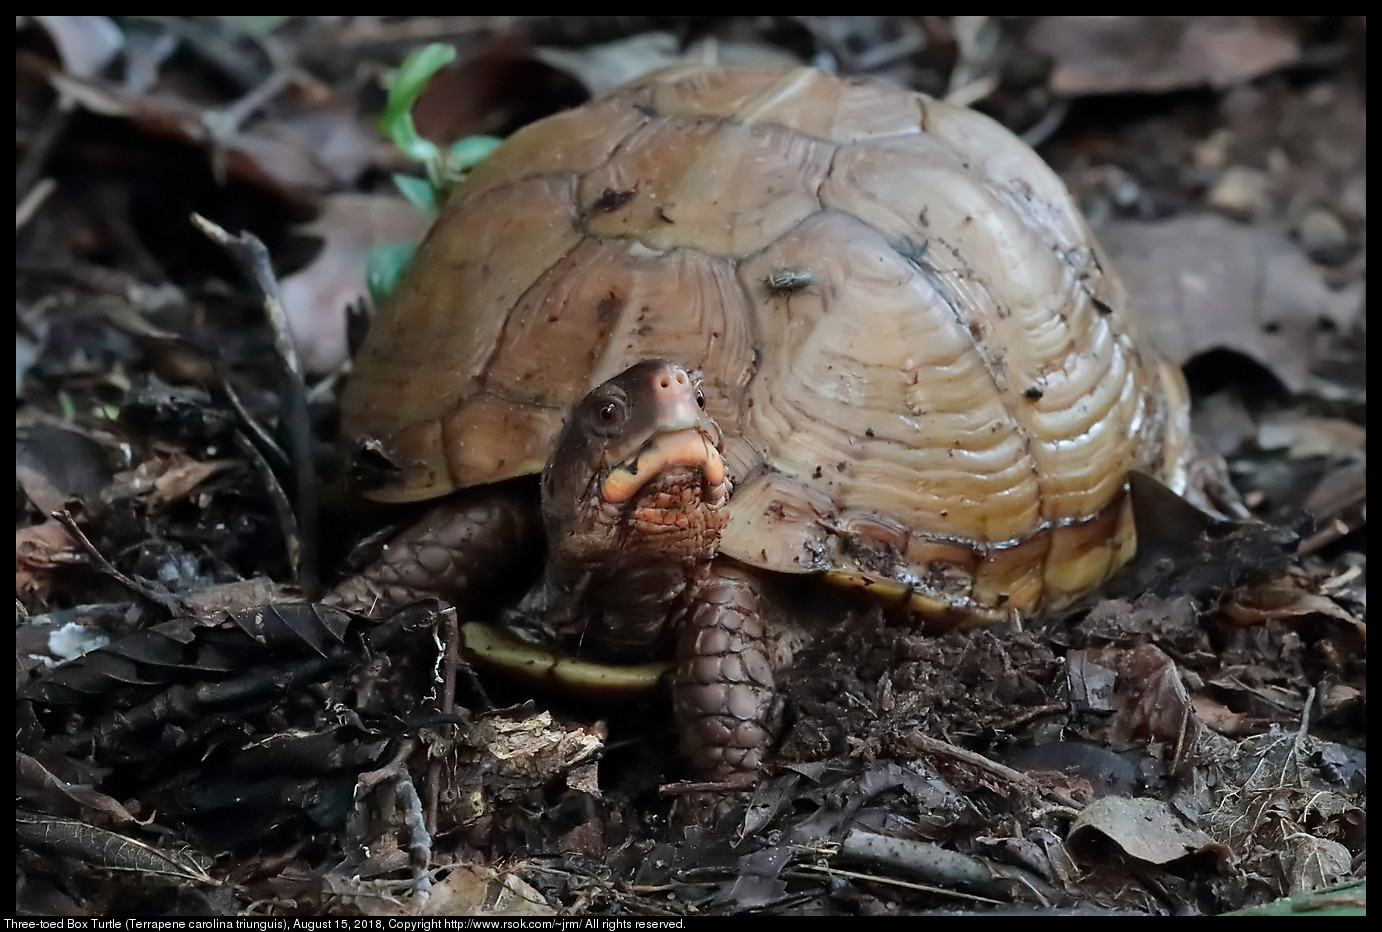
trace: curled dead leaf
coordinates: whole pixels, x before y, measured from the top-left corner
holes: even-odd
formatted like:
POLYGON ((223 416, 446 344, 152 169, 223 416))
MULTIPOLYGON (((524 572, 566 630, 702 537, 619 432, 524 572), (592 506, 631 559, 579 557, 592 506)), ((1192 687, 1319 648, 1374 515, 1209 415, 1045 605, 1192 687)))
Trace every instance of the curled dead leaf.
POLYGON ((1228 858, 1229 850, 1197 828, 1188 825, 1163 801, 1151 798, 1107 796, 1094 802, 1083 810, 1074 822, 1066 842, 1068 848, 1079 857, 1096 858, 1103 854, 1101 840, 1109 841, 1128 856, 1153 864, 1165 864, 1193 854, 1210 854, 1220 860, 1228 858))
POLYGON ((1220 608, 1220 617, 1235 624, 1244 625, 1258 624, 1268 620, 1299 620, 1313 616, 1322 616, 1336 619, 1353 627, 1365 642, 1366 622, 1356 617, 1332 599, 1316 591, 1317 586, 1304 571, 1294 567, 1270 579, 1232 592, 1220 608))
POLYGON ((61 567, 84 562, 84 556, 64 527, 55 520, 51 519, 41 524, 16 530, 17 579, 16 586, 17 597, 24 601, 41 600, 49 589, 53 572, 61 567))
POLYGON ((182 450, 160 450, 131 470, 116 474, 115 484, 122 492, 140 497, 151 508, 156 509, 186 497, 209 478, 221 470, 238 464, 233 460, 198 460, 182 450))

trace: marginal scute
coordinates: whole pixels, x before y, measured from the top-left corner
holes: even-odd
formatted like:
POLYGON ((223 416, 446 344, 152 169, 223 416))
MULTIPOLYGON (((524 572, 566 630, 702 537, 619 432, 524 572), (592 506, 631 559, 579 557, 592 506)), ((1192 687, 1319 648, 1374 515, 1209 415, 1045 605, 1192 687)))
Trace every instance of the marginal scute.
POLYGON ((519 131, 478 168, 448 203, 401 288, 373 326, 343 400, 345 434, 355 442, 374 440, 402 471, 398 484, 371 493, 382 500, 415 500, 540 470, 566 409, 606 378, 647 357, 668 357, 703 372, 707 408, 725 432, 724 460, 735 489, 721 553, 750 566, 786 573, 819 573, 944 625, 1021 618, 1070 602, 1128 560, 1137 546, 1127 491, 1128 471, 1142 469, 1183 491, 1191 447, 1183 378, 1141 336, 1124 290, 1060 179, 1029 148, 988 117, 899 88, 802 69, 788 72, 681 66, 519 131))
POLYGON ((1051 543, 1050 533, 1038 533, 1014 545, 989 548, 975 574, 972 597, 976 605, 1020 617, 1030 615, 1039 607, 1044 588, 1042 571, 1051 543))
POLYGON ((390 312, 381 313, 371 327, 342 398, 343 426, 352 444, 376 439, 404 472, 398 488, 370 491, 379 500, 408 501, 434 497, 455 490, 446 460, 447 446, 432 440, 443 418, 484 388, 486 367, 506 324, 507 313, 538 277, 582 241, 575 227, 574 182, 568 177, 528 179, 466 202, 464 211, 444 211, 429 233, 392 301, 390 312), (484 308, 501 309, 500 313, 479 313, 484 308))
POLYGON ((548 437, 560 427, 564 412, 562 407, 534 404, 529 400, 521 402, 483 391, 442 416, 442 438, 451 480, 458 489, 529 474, 541 469, 547 458, 548 437))
POLYGON ((1112 568, 1112 560, 1119 550, 1117 533, 1122 522, 1121 501, 1115 501, 1101 510, 1092 518, 1079 523, 1056 527, 1051 532, 1051 547, 1045 562, 1044 575, 1048 597, 1060 600, 1087 591, 1107 578, 1112 568))

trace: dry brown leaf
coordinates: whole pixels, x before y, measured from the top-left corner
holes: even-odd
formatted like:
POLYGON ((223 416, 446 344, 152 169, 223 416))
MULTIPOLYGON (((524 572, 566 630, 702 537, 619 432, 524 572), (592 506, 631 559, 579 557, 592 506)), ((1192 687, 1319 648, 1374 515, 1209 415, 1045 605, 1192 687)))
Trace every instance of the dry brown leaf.
POLYGON ((156 452, 133 469, 116 474, 113 485, 120 493, 139 496, 151 508, 155 509, 185 497, 218 471, 238 463, 234 460, 197 460, 182 450, 157 450, 156 452))
POLYGON ((212 146, 228 175, 294 198, 311 200, 314 195, 352 184, 383 149, 350 108, 343 104, 276 115, 273 119, 252 120, 213 133, 213 127, 224 119, 216 109, 168 96, 133 92, 97 80, 82 80, 50 69, 46 77, 57 91, 94 113, 128 120, 145 132, 197 145, 212 146))
POLYGON ((1274 374, 1293 392, 1303 390, 1314 361, 1321 321, 1327 321, 1340 331, 1349 331, 1362 309, 1363 283, 1336 290, 1329 289, 1320 270, 1289 240, 1270 232, 1238 224, 1220 215, 1189 214, 1159 223, 1117 222, 1104 226, 1099 235, 1128 288, 1131 301, 1156 344, 1178 364, 1211 349, 1224 348, 1248 354, 1274 374))
POLYGON ((18 426, 16 433, 16 480, 35 508, 45 515, 64 508, 71 499, 81 500, 89 509, 99 507, 101 494, 110 482, 112 475, 102 446, 92 435, 76 430, 44 424, 18 426))
POLYGON ((1118 677, 1112 700, 1115 713, 1109 723, 1110 733, 1116 742, 1144 739, 1164 745, 1176 766, 1193 748, 1202 751, 1225 750, 1225 741, 1199 717, 1202 708, 1215 720, 1230 721, 1208 700, 1193 699, 1183 680, 1180 669, 1172 658, 1154 645, 1142 644, 1134 649, 1104 648, 1073 652, 1084 664, 1095 664, 1116 670, 1118 677))
POLYGON ((669 32, 652 31, 582 48, 540 47, 532 51, 537 59, 575 78, 594 96, 599 96, 621 85, 654 71, 678 65, 711 62, 724 65, 786 69, 799 66, 801 62, 796 56, 764 43, 735 42, 718 39, 712 42, 700 41, 684 47, 681 39, 669 32))
POLYGON ((341 886, 332 891, 348 902, 353 902, 366 916, 482 916, 515 915, 550 916, 556 912, 539 892, 510 870, 478 864, 462 864, 451 867, 445 877, 424 894, 416 892, 402 898, 384 894, 389 885, 377 882, 355 881, 352 889, 341 886))
POLYGON ((1237 713, 1222 704, 1203 695, 1196 695, 1190 700, 1196 718, 1207 727, 1220 734, 1230 737, 1247 737, 1261 732, 1268 722, 1259 717, 1237 713))
POLYGON ((323 239, 322 249, 313 261, 303 269, 283 279, 281 286, 284 306, 303 365, 311 373, 331 372, 345 361, 347 355, 346 308, 366 295, 365 269, 370 251, 376 245, 398 242, 417 243, 424 235, 430 218, 420 209, 398 197, 374 195, 338 194, 326 198, 321 214, 314 221, 299 228, 298 232, 323 239))
POLYGON ((1299 459, 1314 456, 1340 456, 1349 454, 1364 455, 1367 432, 1364 426, 1339 418, 1309 416, 1294 411, 1266 415, 1261 419, 1256 432, 1256 443, 1263 450, 1286 449, 1290 457, 1299 459))
POLYGON ((1334 885, 1353 876, 1352 865, 1352 855, 1348 848, 1339 842, 1301 832, 1292 835, 1287 839, 1288 847, 1284 857, 1287 864, 1288 894, 1294 894, 1313 891, 1334 885))
POLYGON ((106 827, 133 825, 137 820, 120 802, 86 784, 70 783, 51 772, 37 759, 27 754, 16 751, 16 796, 34 807, 53 814, 80 817, 106 827))
POLYGON ((279 190, 296 197, 348 187, 381 157, 382 143, 374 137, 350 108, 341 104, 327 107, 277 114, 273 119, 254 122, 222 141, 228 173, 271 190, 279 190))
POLYGON ((1287 24, 1277 18, 1256 16, 1053 16, 1041 18, 1028 36, 1033 47, 1055 58, 1056 66, 1051 78, 1051 88, 1056 94, 1071 95, 1164 91, 1207 84, 1220 88, 1243 82, 1298 60, 1298 40, 1287 24))
POLYGON ((652 31, 582 48, 534 48, 533 53, 537 59, 574 77, 594 96, 598 96, 650 72, 686 62, 680 39, 668 32, 652 31))
POLYGON ((154 490, 145 500, 153 507, 159 507, 186 497, 200 484, 220 470, 229 466, 236 465, 236 461, 230 460, 199 461, 187 457, 181 457, 173 463, 154 481, 154 490))
POLYGON ((1167 803, 1157 799, 1108 796, 1094 802, 1083 810, 1073 824, 1066 843, 1075 853, 1098 850, 1091 836, 1102 835, 1131 857, 1154 864, 1164 864, 1189 855, 1208 851, 1222 858, 1229 852, 1199 829, 1186 825, 1167 803))
POLYGON ((1264 582, 1233 592, 1220 608, 1221 617, 1236 624, 1247 625, 1257 624, 1267 620, 1296 620, 1311 616, 1323 616, 1337 619, 1354 627, 1361 635, 1365 637, 1365 622, 1355 617, 1332 599, 1315 591, 1316 587, 1307 575, 1297 569, 1290 570, 1264 582))
POLYGON ((488 716, 476 723, 471 731, 470 740, 482 747, 500 761, 504 772, 540 781, 553 777, 589 760, 602 750, 604 737, 601 727, 588 729, 573 725, 564 726, 554 722, 550 713, 544 712, 520 720, 499 715, 488 716))
POLYGON ((42 599, 50 586, 53 571, 62 566, 82 563, 84 559, 81 551, 63 526, 53 518, 41 524, 19 529, 16 533, 17 571, 16 595, 23 600, 42 599))
POLYGON ((1157 647, 1145 643, 1132 650, 1113 648, 1086 652, 1094 661, 1117 669, 1118 677, 1113 702, 1117 711, 1111 725, 1112 732, 1125 739, 1135 736, 1144 736, 1176 748, 1187 746, 1198 728, 1188 694, 1174 661, 1157 647))

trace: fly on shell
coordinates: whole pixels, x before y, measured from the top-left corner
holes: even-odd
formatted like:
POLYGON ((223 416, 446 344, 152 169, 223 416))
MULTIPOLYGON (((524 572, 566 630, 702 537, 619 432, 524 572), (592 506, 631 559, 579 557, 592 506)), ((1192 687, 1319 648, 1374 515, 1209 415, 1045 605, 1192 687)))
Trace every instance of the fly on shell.
POLYGON ((764 278, 764 285, 772 292, 778 295, 788 295, 793 292, 807 288, 815 282, 815 276, 811 269, 804 266, 793 266, 779 269, 772 272, 764 278))

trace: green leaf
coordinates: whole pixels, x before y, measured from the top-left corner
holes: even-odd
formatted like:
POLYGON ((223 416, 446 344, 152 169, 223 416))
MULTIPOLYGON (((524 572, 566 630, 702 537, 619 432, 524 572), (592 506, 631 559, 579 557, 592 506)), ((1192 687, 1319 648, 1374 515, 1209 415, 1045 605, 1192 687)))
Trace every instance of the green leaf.
POLYGON ((1361 880, 1307 893, 1301 893, 1279 899, 1265 905, 1247 908, 1223 914, 1229 916, 1361 916, 1366 914, 1366 880, 1361 880))
POLYGON ((454 177, 468 172, 490 155, 503 141, 497 137, 482 135, 475 135, 462 138, 451 145, 446 155, 446 173, 454 177))
POLYGON ((382 303, 393 293, 402 275, 411 262, 417 250, 417 245, 410 243, 390 243, 373 246, 367 258, 366 279, 367 287, 376 306, 382 303))
POLYGON ((407 200, 430 214, 438 211, 437 191, 429 181, 412 176, 400 174, 394 174, 393 179, 400 191, 407 200))
POLYGON ((457 53, 453 45, 431 44, 415 52, 407 58, 389 80, 389 93, 387 102, 378 124, 380 132, 392 139, 400 149, 416 160, 425 162, 440 157, 436 146, 419 136, 412 120, 411 109, 431 78, 438 70, 455 60, 457 53))
POLYGON ((454 46, 437 43, 432 43, 418 50, 409 56, 394 74, 390 83, 389 96, 386 112, 409 111, 432 76, 439 70, 455 60, 457 52, 454 46))
POLYGON ((380 126, 399 148, 411 159, 425 164, 436 161, 440 157, 440 152, 435 144, 419 135, 416 130, 410 112, 401 112, 390 117, 386 126, 380 126))

